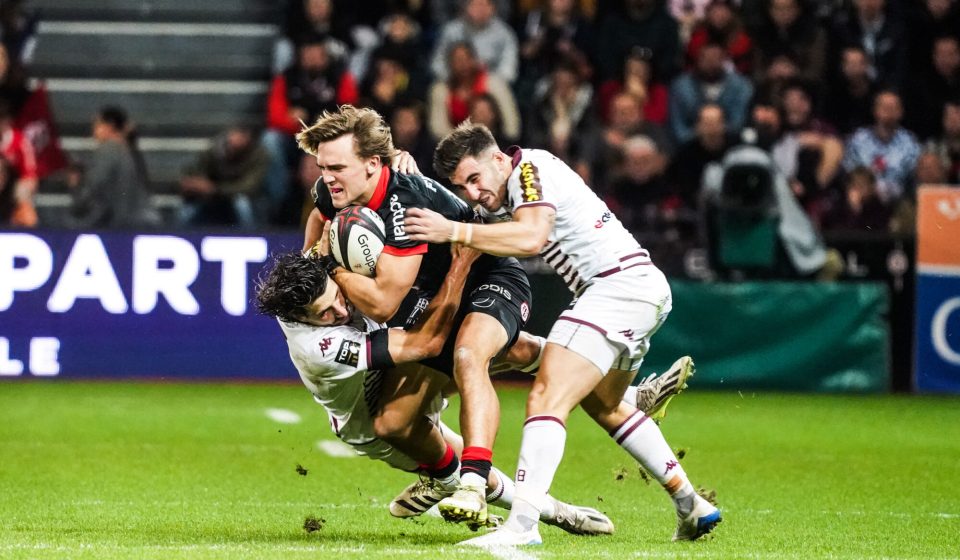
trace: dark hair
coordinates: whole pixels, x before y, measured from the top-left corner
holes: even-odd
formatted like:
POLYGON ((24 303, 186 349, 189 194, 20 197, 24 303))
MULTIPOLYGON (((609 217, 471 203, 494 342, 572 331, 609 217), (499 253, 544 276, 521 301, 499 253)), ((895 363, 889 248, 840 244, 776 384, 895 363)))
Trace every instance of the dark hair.
POLYGON ((439 176, 447 179, 451 177, 461 161, 467 157, 476 157, 489 148, 497 145, 495 138, 491 132, 485 125, 475 124, 467 120, 458 126, 441 140, 434 151, 433 164, 434 169, 439 176))
POLYGON ((256 286, 256 304, 259 312, 290 322, 301 322, 304 312, 303 308, 326 291, 328 276, 318 259, 305 256, 298 252, 291 252, 274 256, 271 268, 267 274, 258 278, 256 286))
POLYGON ((98 112, 98 118, 118 131, 126 133, 127 126, 129 122, 128 115, 125 110, 117 106, 109 105, 101 108, 98 112))
POLYGON ((139 136, 138 132, 129 118, 129 116, 125 109, 114 105, 107 105, 100 108, 97 115, 100 120, 122 134, 133 158, 137 173, 141 181, 148 184, 149 180, 145 158, 139 148, 139 136))

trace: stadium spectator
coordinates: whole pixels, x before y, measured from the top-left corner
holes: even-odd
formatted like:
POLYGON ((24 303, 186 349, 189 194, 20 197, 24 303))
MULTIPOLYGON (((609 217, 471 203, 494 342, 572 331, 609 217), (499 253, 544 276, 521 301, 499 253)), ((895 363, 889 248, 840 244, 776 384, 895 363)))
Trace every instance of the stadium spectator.
POLYGON ((909 42, 909 72, 912 78, 921 79, 931 70, 931 60, 930 55, 933 50, 934 39, 947 35, 960 36, 960 5, 954 0, 918 0, 907 4, 907 26, 909 42))
POLYGON ((0 41, 9 54, 11 61, 18 65, 29 66, 32 60, 37 41, 38 18, 36 12, 25 8, 25 0, 4 0, 0 5, 0 41))
POLYGON ((344 68, 343 61, 332 55, 330 41, 312 38, 299 47, 297 64, 273 78, 268 96, 267 119, 267 129, 262 136, 262 143, 270 155, 271 166, 267 178, 266 190, 275 201, 285 198, 290 191, 291 173, 299 160, 299 151, 294 136, 301 129, 301 123, 311 123, 323 110, 335 110, 339 104, 357 102, 358 93, 354 76, 344 68))
POLYGON ((824 215, 821 221, 821 230, 826 231, 865 231, 883 232, 888 231, 892 213, 891 206, 880 197, 878 193, 876 176, 869 168, 860 166, 853 169, 847 175, 842 198, 835 207, 824 215))
POLYGON ((947 171, 943 161, 936 153, 927 151, 922 153, 918 159, 915 175, 916 185, 931 184, 942 184, 946 183, 947 171))
POLYGON ((874 126, 858 129, 846 143, 843 166, 848 172, 857 167, 864 166, 869 168, 876 174, 879 195, 885 201, 894 202, 901 198, 913 185, 913 174, 920 152, 920 147, 913 133, 901 126, 903 111, 900 95, 892 91, 886 90, 877 94, 874 103, 874 126))
POLYGON ((664 218, 676 205, 676 199, 671 196, 671 190, 664 176, 667 163, 667 157, 658 151, 656 144, 647 136, 633 136, 624 141, 622 148, 622 162, 611 181, 609 192, 605 199, 611 209, 628 229, 635 234, 656 232, 664 230, 664 218))
POLYGON ((507 137, 518 138, 520 133, 520 117, 516 102, 508 84, 498 76, 487 71, 477 57, 472 45, 467 42, 451 43, 448 55, 449 70, 447 79, 435 81, 430 89, 428 100, 428 117, 429 131, 435 139, 441 138, 469 116, 471 98, 488 92, 496 101, 503 120, 503 132, 507 137))
MULTIPOLYGON (((526 139, 525 144, 533 147, 547 149, 566 162, 584 162, 583 143, 595 125, 593 117, 592 90, 590 84, 584 81, 573 64, 556 66, 548 80, 541 81, 534 95, 525 130, 526 139)), ((507 145, 501 139, 494 135, 500 145, 507 145)))
POLYGON ((753 104, 759 102, 779 106, 782 102, 783 89, 789 84, 800 79, 799 67, 790 55, 783 54, 776 57, 767 68, 762 79, 755 85, 754 92, 753 104))
POLYGON ((853 9, 838 14, 833 28, 835 52, 844 47, 855 45, 862 47, 867 54, 872 74, 882 87, 900 91, 905 84, 908 44, 903 20, 890 14, 886 0, 853 0, 853 9))
POLYGON ((449 54, 454 44, 470 42, 475 50, 478 59, 490 73, 497 76, 507 83, 511 83, 517 78, 519 61, 517 37, 513 29, 497 16, 494 0, 465 0, 462 16, 449 22, 442 27, 431 60, 431 68, 436 80, 447 80, 452 69, 448 66, 449 54))
POLYGON ((622 74, 617 78, 604 81, 600 86, 597 92, 600 116, 604 123, 609 123, 611 101, 618 93, 627 92, 643 100, 643 115, 646 120, 661 125, 665 125, 667 121, 669 96, 668 88, 653 76, 653 69, 650 59, 652 53, 649 49, 638 47, 631 50, 627 55, 622 66, 622 74))
POLYGON ((503 130, 503 119, 496 101, 490 94, 485 93, 473 97, 470 101, 469 112, 469 119, 473 122, 483 124, 489 128, 495 137, 504 139, 505 142, 515 142, 517 138, 507 138, 503 130))
POLYGON ((908 125, 922 140, 940 134, 942 109, 948 100, 960 97, 960 39, 950 34, 935 39, 931 56, 932 66, 922 81, 922 87, 910 88, 906 91, 908 95, 905 101, 909 103, 907 107, 908 125))
POLYGON ((876 83, 871 74, 869 60, 863 48, 858 46, 851 46, 843 49, 841 53, 839 76, 828 84, 827 93, 825 97, 824 116, 828 122, 834 125, 839 133, 845 136, 862 127, 867 126, 872 122, 873 100, 878 90, 876 83))
POLYGON ((435 145, 426 129, 423 106, 415 101, 396 108, 390 122, 395 148, 408 152, 412 156, 420 169, 429 169, 432 164, 433 150, 435 145))
POLYGON ((753 60, 753 47, 751 38, 747 35, 731 0, 712 0, 707 6, 704 20, 696 26, 693 31, 687 46, 686 56, 688 66, 693 64, 697 60, 700 49, 706 44, 711 42, 725 45, 729 59, 737 71, 744 76, 750 76, 753 60))
POLYGON ((343 60, 347 59, 353 46, 351 31, 354 27, 355 21, 343 8, 347 2, 331 0, 291 0, 286 15, 286 22, 284 33, 275 46, 274 55, 274 73, 278 74, 287 71, 297 60, 297 53, 304 43, 315 41, 319 38, 326 40, 331 56, 343 60))
POLYGON ((781 57, 786 57, 796 64, 799 76, 804 79, 813 82, 823 79, 827 65, 829 39, 826 32, 819 26, 800 0, 768 0, 764 14, 765 18, 761 25, 751 30, 751 35, 754 39, 754 80, 761 81, 767 74, 770 66, 781 57))
POLYGON ((414 96, 409 88, 411 83, 410 76, 403 64, 389 52, 382 51, 377 53, 372 62, 370 71, 361 85, 359 104, 368 107, 372 108, 389 120, 396 107, 414 96))
POLYGON ((23 132, 13 126, 14 116, 9 102, 0 99, 0 155, 8 161, 15 171, 16 180, 13 193, 14 198, 12 214, 10 220, 11 225, 22 227, 35 227, 39 221, 33 201, 38 186, 38 170, 34 148, 23 132))
POLYGON ((30 94, 26 84, 26 77, 22 66, 9 56, 9 51, 5 45, 0 44, 0 102, 6 103, 9 110, 14 118, 21 110, 30 94))
POLYGON ((521 99, 526 99, 525 93, 533 89, 538 81, 548 75, 560 64, 575 63, 582 76, 589 77, 593 71, 587 54, 591 52, 594 40, 589 22, 581 16, 577 0, 539 0, 538 7, 527 14, 520 29, 520 55, 521 73, 515 86, 521 99))
POLYGON ((813 112, 813 98, 809 89, 802 83, 796 82, 784 88, 781 106, 783 133, 773 147, 772 151, 774 159, 787 179, 800 204, 810 213, 816 215, 821 211, 821 203, 838 174, 843 156, 843 144, 830 125, 817 118, 813 112))
POLYGON ((4 157, 0 154, 0 227, 8 227, 12 225, 11 221, 15 207, 15 186, 18 179, 15 167, 4 157))
POLYGON ((385 57, 392 58, 402 65, 406 73, 409 83, 406 88, 411 97, 418 99, 422 98, 431 82, 428 65, 428 53, 423 42, 421 26, 407 13, 400 12, 390 14, 382 18, 378 26, 382 42, 373 50, 371 56, 372 61, 385 57))
POLYGON ((281 207, 284 199, 265 192, 264 183, 270 163, 270 156, 265 148, 257 142, 253 131, 243 126, 233 126, 215 140, 210 148, 199 155, 196 161, 185 169, 180 181, 180 186, 184 201, 179 218, 182 225, 189 226, 216 225, 234 225, 244 228, 251 228, 266 223, 268 217, 281 207))
POLYGON ((92 136, 98 146, 81 172, 68 173, 68 184, 73 191, 73 204, 71 214, 71 226, 77 228, 127 228, 134 229, 161 225, 159 215, 151 204, 147 187, 147 175, 142 155, 137 151, 135 132, 125 110, 114 106, 106 106, 99 110, 93 121, 92 136))
POLYGON ((672 154, 673 144, 667 132, 661 126, 645 120, 643 115, 642 100, 631 93, 621 92, 613 97, 610 107, 609 123, 602 127, 594 127, 594 133, 589 136, 584 151, 584 163, 576 163, 574 169, 585 179, 591 179, 591 185, 602 196, 606 192, 610 174, 620 160, 623 144, 627 138, 640 135, 648 137, 656 144, 659 152, 666 155, 672 154))
POLYGON ((678 33, 682 44, 688 44, 692 32, 697 23, 703 20, 705 13, 711 0, 666 0, 667 8, 671 16, 678 22, 679 26, 678 33))
POLYGON ((648 49, 653 66, 653 75, 664 81, 669 81, 679 72, 681 63, 681 48, 678 24, 669 14, 660 0, 624 0, 624 11, 615 11, 606 15, 599 23, 597 34, 598 38, 595 56, 598 65, 599 79, 606 80, 614 78, 620 73, 622 64, 628 53, 636 47, 648 49))
POLYGON ((945 104, 942 114, 942 134, 936 138, 929 140, 926 146, 926 150, 937 155, 945 169, 945 181, 954 184, 960 184, 960 98, 945 104))
MULTIPOLYGON (((428 3, 430 8, 429 13, 432 23, 440 28, 462 15, 465 0, 433 0, 428 3)), ((511 0, 495 0, 494 5, 497 16, 504 21, 511 21, 514 2, 511 0)), ((418 0, 411 0, 410 4, 417 4, 418 0)))
POLYGON ((673 190, 684 208, 695 211, 698 207, 704 169, 709 163, 721 161, 728 149, 737 143, 737 136, 727 132, 723 110, 718 104, 706 104, 700 109, 695 131, 697 136, 678 147, 667 174, 673 190))
POLYGON ((701 48, 695 67, 679 76, 671 85, 669 115, 670 129, 675 141, 682 143, 694 138, 694 127, 701 107, 707 103, 716 103, 722 107, 727 118, 728 128, 732 131, 739 131, 745 123, 748 106, 754 90, 749 80, 726 68, 728 60, 725 47, 716 43, 707 43, 701 48))

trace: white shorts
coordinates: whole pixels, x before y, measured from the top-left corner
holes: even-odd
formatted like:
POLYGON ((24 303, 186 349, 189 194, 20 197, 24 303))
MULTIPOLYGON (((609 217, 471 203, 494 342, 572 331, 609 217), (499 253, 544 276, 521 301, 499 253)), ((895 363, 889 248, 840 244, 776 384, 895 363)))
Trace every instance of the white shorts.
POLYGON ((672 308, 672 297, 669 285, 663 273, 651 264, 631 268, 604 278, 594 278, 554 323, 547 340, 569 349, 595 364, 604 375, 611 369, 637 372, 649 347, 651 337, 662 324, 672 308))
MULTIPOLYGON (((413 472, 419 470, 419 463, 395 448, 391 445, 375 436, 373 426, 373 419, 362 399, 358 399, 357 405, 345 422, 336 420, 331 416, 331 426, 335 434, 343 441, 351 446, 359 455, 366 456, 371 459, 383 461, 395 468, 409 472, 413 472)), ((433 424, 439 426, 441 411, 446 407, 446 401, 438 394, 430 403, 425 415, 433 424)))

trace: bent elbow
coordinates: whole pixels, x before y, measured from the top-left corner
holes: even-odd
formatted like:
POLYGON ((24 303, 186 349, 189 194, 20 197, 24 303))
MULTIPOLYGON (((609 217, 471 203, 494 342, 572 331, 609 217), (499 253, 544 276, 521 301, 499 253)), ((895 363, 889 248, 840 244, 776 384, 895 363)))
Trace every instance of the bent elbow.
POLYGON ((540 254, 547 240, 536 239, 523 240, 520 244, 519 248, 521 255, 518 256, 529 257, 536 256, 540 254))

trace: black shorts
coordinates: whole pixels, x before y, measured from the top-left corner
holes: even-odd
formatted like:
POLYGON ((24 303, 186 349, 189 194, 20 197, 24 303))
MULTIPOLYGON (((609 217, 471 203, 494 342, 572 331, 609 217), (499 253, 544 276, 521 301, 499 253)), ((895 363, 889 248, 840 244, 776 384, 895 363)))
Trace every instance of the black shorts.
MULTIPOLYGON (((520 264, 514 259, 497 259, 497 263, 485 270, 481 269, 468 277, 460 307, 454 319, 454 325, 441 353, 436 357, 425 360, 420 363, 450 376, 453 374, 453 352, 458 331, 465 317, 471 313, 484 313, 496 319, 506 330, 507 342, 498 354, 502 353, 516 342, 530 314, 532 303, 532 295, 529 281, 520 264)), ((433 296, 413 288, 404 301, 390 326, 409 328, 417 321, 433 296)))

